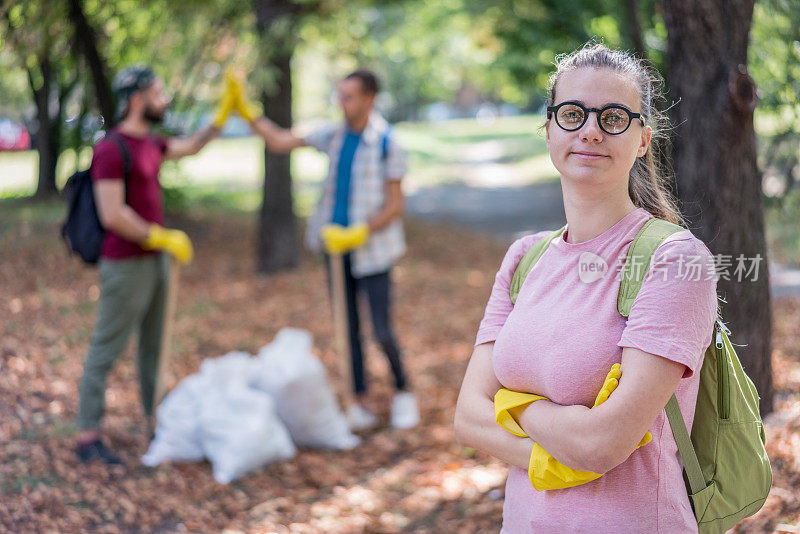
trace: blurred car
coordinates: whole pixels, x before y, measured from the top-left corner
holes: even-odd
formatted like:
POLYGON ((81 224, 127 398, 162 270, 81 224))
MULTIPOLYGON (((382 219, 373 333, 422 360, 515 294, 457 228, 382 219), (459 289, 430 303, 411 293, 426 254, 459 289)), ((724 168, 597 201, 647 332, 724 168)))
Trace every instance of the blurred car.
POLYGON ((10 151, 29 150, 31 147, 31 139, 27 129, 23 126, 8 119, 0 119, 0 151, 10 151))

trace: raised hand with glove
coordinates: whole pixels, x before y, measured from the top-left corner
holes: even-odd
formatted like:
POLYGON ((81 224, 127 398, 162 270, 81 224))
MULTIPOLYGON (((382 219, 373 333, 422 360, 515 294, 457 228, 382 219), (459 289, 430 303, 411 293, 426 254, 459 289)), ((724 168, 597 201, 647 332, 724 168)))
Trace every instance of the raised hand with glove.
POLYGON ((250 101, 247 96, 243 86, 230 70, 226 75, 227 84, 230 89, 233 96, 233 109, 238 112, 243 119, 251 123, 261 115, 261 111, 258 106, 250 101))
POLYGON ((236 87, 232 82, 231 84, 232 77, 226 74, 226 82, 225 87, 216 108, 212 122, 212 126, 221 130, 230 114, 235 108, 236 104, 236 87))
POLYGON ((167 229, 157 224, 151 224, 149 230, 147 238, 141 245, 145 250, 162 250, 169 253, 180 263, 184 265, 191 263, 193 256, 193 246, 187 234, 181 230, 167 229))
MULTIPOLYGON (((599 478, 603 475, 589 471, 582 471, 571 468, 561 463, 541 447, 538 443, 534 443, 528 470, 528 474, 534 489, 541 491, 545 490, 560 489, 577 486, 599 478)), ((533 402, 548 398, 538 395, 513 391, 502 388, 495 395, 495 412, 497 424, 513 434, 522 437, 528 437, 519 424, 519 417, 522 411, 533 402)), ((604 383, 596 397, 593 408, 598 406, 607 400, 618 384, 621 376, 620 364, 614 364, 605 379, 604 383)), ((652 434, 648 431, 637 446, 636 449, 648 443, 652 438, 652 434)))
POLYGON ((323 226, 320 232, 320 236, 324 244, 326 251, 330 254, 344 254, 353 249, 363 246, 367 241, 369 237, 369 226, 365 223, 360 223, 345 227, 338 224, 330 224, 323 226))

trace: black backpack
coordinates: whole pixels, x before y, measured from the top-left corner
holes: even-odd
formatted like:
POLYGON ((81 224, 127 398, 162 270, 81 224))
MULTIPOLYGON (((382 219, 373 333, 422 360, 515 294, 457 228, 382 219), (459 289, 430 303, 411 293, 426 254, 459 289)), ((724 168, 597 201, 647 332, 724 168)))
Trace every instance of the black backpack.
MULTIPOLYGON (((67 217, 61 228, 61 234, 70 252, 78 254, 86 264, 96 264, 100 256, 105 231, 100 222, 95 201, 90 168, 76 172, 69 178, 65 186, 65 190, 69 203, 67 217)), ((129 151, 122 137, 111 131, 107 136, 116 142, 122 152, 124 163, 124 174, 126 187, 132 163, 129 151)))

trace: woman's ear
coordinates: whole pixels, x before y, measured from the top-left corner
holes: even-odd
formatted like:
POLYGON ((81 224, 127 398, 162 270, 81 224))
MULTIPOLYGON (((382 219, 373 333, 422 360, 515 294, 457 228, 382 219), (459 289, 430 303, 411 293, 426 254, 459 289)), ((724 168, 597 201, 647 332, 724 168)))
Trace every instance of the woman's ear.
POLYGON ((546 147, 548 151, 550 150, 549 143, 549 131, 550 119, 547 119, 544 125, 545 133, 545 135, 546 147))
POLYGON ((647 152, 650 143, 652 138, 652 127, 646 126, 642 128, 642 133, 640 145, 637 151, 637 157, 643 157, 647 152))

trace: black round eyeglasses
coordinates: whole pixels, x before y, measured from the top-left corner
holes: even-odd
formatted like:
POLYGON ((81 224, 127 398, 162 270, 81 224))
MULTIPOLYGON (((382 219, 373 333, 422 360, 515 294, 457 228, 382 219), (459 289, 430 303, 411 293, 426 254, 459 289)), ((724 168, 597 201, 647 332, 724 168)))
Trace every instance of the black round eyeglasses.
POLYGON ((547 106, 547 119, 554 115, 557 125, 567 131, 575 131, 584 126, 590 112, 595 112, 597 116, 597 122, 602 131, 611 135, 618 135, 624 133, 630 126, 633 119, 639 119, 642 125, 646 125, 640 113, 633 112, 622 106, 614 104, 599 108, 588 108, 578 102, 572 101, 566 101, 554 106, 547 106))

